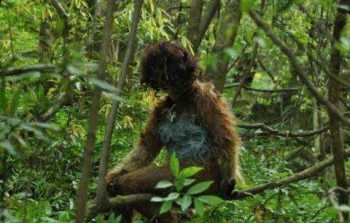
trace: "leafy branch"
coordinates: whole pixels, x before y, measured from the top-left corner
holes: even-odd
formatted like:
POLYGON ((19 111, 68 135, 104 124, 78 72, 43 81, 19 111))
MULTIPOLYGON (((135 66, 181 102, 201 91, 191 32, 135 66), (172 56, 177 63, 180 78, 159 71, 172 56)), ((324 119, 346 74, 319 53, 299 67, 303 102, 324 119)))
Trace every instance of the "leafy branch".
POLYGON ((350 124, 350 120, 343 116, 343 115, 334 104, 333 104, 324 97, 307 77, 308 76, 305 72, 305 70, 299 62, 297 58, 291 49, 287 47, 286 43, 285 43, 274 33, 269 25, 260 17, 256 11, 250 9, 249 14, 250 16, 258 27, 262 29, 265 33, 280 50, 286 55, 289 60, 291 66, 292 66, 293 70, 292 74, 296 75, 307 88, 310 92, 317 100, 320 104, 324 105, 327 109, 345 124, 349 126, 350 124))

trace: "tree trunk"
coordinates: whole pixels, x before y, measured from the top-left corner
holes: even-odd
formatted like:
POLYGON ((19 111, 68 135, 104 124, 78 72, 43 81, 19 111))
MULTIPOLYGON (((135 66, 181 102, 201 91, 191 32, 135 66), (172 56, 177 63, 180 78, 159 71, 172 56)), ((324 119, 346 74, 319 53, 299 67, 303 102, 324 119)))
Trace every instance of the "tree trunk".
MULTIPOLYGON (((347 189, 347 185, 345 169, 344 142, 342 128, 342 123, 333 113, 329 112, 330 126, 330 130, 332 141, 332 151, 334 156, 335 162, 335 168, 336 182, 338 187, 345 189, 347 189)), ((342 58, 341 54, 336 45, 339 41, 343 30, 346 24, 346 17, 347 13, 345 9, 339 7, 337 10, 334 26, 333 35, 331 56, 330 60, 329 69, 332 74, 338 77, 340 76, 342 58)), ((341 110, 341 101, 342 87, 337 82, 332 79, 330 79, 328 83, 329 95, 329 101, 337 107, 340 112, 341 110)), ((340 205, 348 205, 348 196, 347 192, 340 191, 337 198, 340 205)), ((340 221, 343 222, 347 221, 348 217, 348 213, 344 212, 340 212, 340 221)), ((350 6, 350 0, 341 0, 340 5, 350 6)))
POLYGON ((203 5, 203 1, 201 0, 192 0, 190 9, 189 14, 189 22, 188 26, 187 35, 192 44, 198 40, 199 30, 200 25, 201 21, 203 5))
MULTIPOLYGON (((84 161, 83 162, 82 176, 80 181, 76 204, 76 222, 81 223, 85 221, 86 209, 88 193, 88 182, 89 182, 92 163, 92 156, 93 150, 95 146, 96 137, 96 133, 98 125, 98 113, 100 101, 101 92, 96 86, 93 95, 89 120, 89 124, 86 144, 83 157, 84 161)), ((109 45, 111 37, 112 24, 113 20, 113 10, 114 0, 108 0, 106 11, 105 22, 104 27, 103 40, 101 49, 100 53, 101 53, 97 76, 97 79, 103 80, 105 76, 106 65, 107 55, 109 49, 109 45)))
POLYGON ((207 70, 216 87, 218 91, 223 91, 225 82, 226 78, 226 75, 228 71, 229 59, 225 54, 225 50, 232 47, 236 38, 241 18, 240 0, 231 0, 223 7, 224 11, 221 16, 218 26, 216 34, 216 38, 213 52, 217 60, 216 69, 207 70))
POLYGON ((198 32, 198 34, 194 40, 192 41, 193 47, 194 52, 197 52, 203 38, 210 24, 218 9, 220 5, 220 0, 212 0, 211 2, 210 0, 210 5, 208 5, 208 9, 207 9, 205 14, 202 16, 199 27, 198 32))
MULTIPOLYGON (((99 178, 97 184, 97 192, 96 203, 98 209, 104 209, 107 205, 108 199, 107 201, 106 184, 104 178, 106 174, 109 154, 110 148, 111 140, 113 133, 117 111, 119 107, 119 101, 114 100, 113 102, 112 109, 108 115, 107 122, 103 146, 100 157, 99 174, 99 178)), ((137 45, 137 41, 136 37, 138 24, 140 20, 141 16, 141 12, 143 0, 134 0, 134 8, 132 24, 128 39, 128 45, 124 59, 120 76, 117 85, 117 89, 116 96, 119 96, 128 73, 128 67, 134 56, 135 49, 137 45)))

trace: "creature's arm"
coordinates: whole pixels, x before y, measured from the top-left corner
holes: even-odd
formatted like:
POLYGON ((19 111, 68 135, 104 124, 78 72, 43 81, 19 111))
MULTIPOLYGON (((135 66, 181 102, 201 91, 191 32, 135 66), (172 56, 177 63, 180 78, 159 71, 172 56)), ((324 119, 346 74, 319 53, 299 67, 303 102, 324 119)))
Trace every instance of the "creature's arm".
POLYGON ((163 105, 159 104, 153 111, 141 136, 137 147, 132 150, 122 161, 111 170, 107 173, 106 180, 108 184, 112 182, 115 178, 126 173, 130 172, 139 168, 147 165, 151 163, 161 150, 162 146, 157 129, 158 122, 161 111, 163 109, 163 105))
POLYGON ((219 154, 218 158, 221 168, 221 174, 225 182, 231 182, 243 180, 240 174, 239 161, 239 152, 241 141, 239 136, 235 130, 235 118, 230 111, 227 104, 222 100, 211 84, 207 84, 205 88, 202 87, 197 96, 195 101, 197 109, 203 125, 205 126, 209 133, 209 137, 211 138, 214 148, 219 154))

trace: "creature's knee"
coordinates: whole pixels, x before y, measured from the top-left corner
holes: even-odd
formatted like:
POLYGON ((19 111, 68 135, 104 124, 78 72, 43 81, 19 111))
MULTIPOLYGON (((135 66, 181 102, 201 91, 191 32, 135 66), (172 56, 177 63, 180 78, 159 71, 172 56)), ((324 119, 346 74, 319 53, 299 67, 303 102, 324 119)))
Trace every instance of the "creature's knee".
POLYGON ((132 186, 135 184, 129 179, 131 178, 124 175, 114 179, 114 180, 107 185, 107 190, 110 196, 113 195, 118 195, 116 194, 123 195, 133 193, 133 188, 136 186, 132 186))
POLYGON ((113 179, 113 181, 108 182, 107 187, 107 191, 110 196, 113 196, 118 194, 122 194, 122 190, 123 186, 120 180, 120 177, 113 179))

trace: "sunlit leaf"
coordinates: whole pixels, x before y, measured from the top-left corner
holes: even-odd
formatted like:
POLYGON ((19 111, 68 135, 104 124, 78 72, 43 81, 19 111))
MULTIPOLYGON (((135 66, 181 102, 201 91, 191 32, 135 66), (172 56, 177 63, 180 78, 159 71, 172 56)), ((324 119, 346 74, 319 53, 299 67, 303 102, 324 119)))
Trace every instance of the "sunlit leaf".
POLYGON ((176 192, 174 192, 170 193, 167 197, 164 198, 165 201, 169 201, 174 200, 178 198, 180 194, 176 192))
POLYGON ((184 184, 184 186, 188 186, 195 182, 195 179, 185 179, 184 184))
POLYGON ((173 183, 169 181, 165 180, 158 182, 156 186, 154 187, 160 189, 164 188, 168 188, 174 185, 173 184, 173 183))
POLYGON ((174 201, 167 201, 163 203, 160 209, 160 214, 163 214, 167 212, 172 208, 173 202, 174 201))
POLYGON ((201 216, 204 214, 204 205, 200 200, 196 199, 194 199, 194 203, 195 209, 197 214, 201 216))
POLYGON ((193 166, 191 167, 187 167, 182 170, 181 171, 179 175, 179 177, 184 177, 186 178, 191 177, 195 175, 203 169, 204 168, 193 166))
POLYGON ((164 198, 155 196, 156 197, 152 197, 151 200, 151 202, 163 202, 164 200, 164 198))
POLYGON ((177 200, 176 199, 176 203, 180 205, 181 209, 183 212, 187 210, 190 206, 192 204, 192 200, 191 196, 185 195, 183 197, 177 200))
POLYGON ((223 202, 224 202, 224 200, 217 196, 209 195, 201 195, 203 196, 199 196, 197 199, 204 203, 215 206, 223 202))
POLYGON ((179 191, 180 191, 184 188, 185 184, 186 178, 182 178, 178 177, 180 178, 176 178, 175 185, 176 190, 179 191))
POLYGON ((205 182, 201 182, 196 184, 192 186, 188 189, 187 194, 192 195, 198 194, 203 192, 207 190, 213 182, 214 181, 203 181, 205 182))
POLYGON ((180 167, 179 160, 177 158, 175 153, 174 152, 171 156, 170 161, 170 168, 172 173, 176 178, 179 174, 179 171, 180 167))

